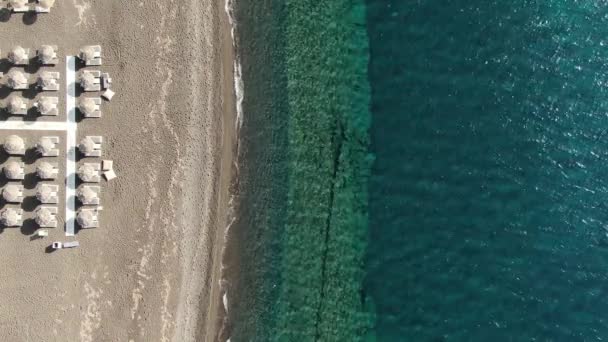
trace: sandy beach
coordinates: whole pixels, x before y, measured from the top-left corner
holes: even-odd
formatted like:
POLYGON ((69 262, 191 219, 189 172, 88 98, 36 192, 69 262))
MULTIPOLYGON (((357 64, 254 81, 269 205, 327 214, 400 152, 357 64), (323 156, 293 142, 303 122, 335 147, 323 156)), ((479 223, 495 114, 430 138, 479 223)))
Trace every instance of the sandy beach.
MULTIPOLYGON (((104 64, 100 69, 111 74, 116 95, 111 102, 102 104, 102 119, 84 119, 78 125, 78 138, 87 135, 103 135, 103 159, 113 159, 118 178, 102 184, 100 228, 78 232, 79 249, 50 252, 47 247, 52 241, 66 240, 62 223, 44 239, 31 240, 32 229, 7 228, 0 230, 0 256, 4 271, 0 279, 0 341, 210 341, 216 339, 221 297, 219 286, 220 258, 227 216, 235 133, 232 42, 223 0, 164 0, 142 1, 105 0, 66 0, 57 2, 51 13, 35 17, 3 13, 0 17, 0 48, 3 59, 11 46, 20 45, 34 49, 43 44, 59 45, 59 69, 65 66, 65 55, 76 55, 82 45, 98 44, 103 48, 104 64)), ((66 100, 63 82, 59 97, 66 100)), ((9 93, 2 91, 0 100, 5 101, 9 93)), ((60 119, 65 114, 60 104, 60 119)), ((2 131, 0 141, 9 132, 2 131)))

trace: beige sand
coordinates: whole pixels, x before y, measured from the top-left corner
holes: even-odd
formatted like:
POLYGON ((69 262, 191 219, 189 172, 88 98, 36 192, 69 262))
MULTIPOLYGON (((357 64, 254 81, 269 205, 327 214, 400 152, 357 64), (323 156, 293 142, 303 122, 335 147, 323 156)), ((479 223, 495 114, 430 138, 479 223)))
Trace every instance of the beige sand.
MULTIPOLYGON (((52 229, 47 239, 30 241, 29 231, 8 228, 0 232, 0 259, 3 265, 0 280, 0 341, 214 341, 221 295, 219 291, 219 258, 226 218, 234 133, 232 54, 229 30, 223 0, 153 0, 149 1, 99 0, 59 0, 50 14, 38 16, 36 22, 20 14, 2 18, 0 44, 3 56, 14 44, 34 49, 43 44, 59 45, 61 80, 60 120, 65 120, 64 67, 66 54, 77 54, 81 45, 102 44, 104 59, 102 70, 110 72, 117 94, 111 102, 102 104, 102 120, 87 119, 79 123, 77 141, 86 135, 104 135, 104 159, 113 159, 118 178, 102 185, 101 198, 104 209, 100 215, 101 228, 79 232, 80 249, 44 253, 51 241, 66 241, 62 228, 52 229)), ((8 95, 0 91, 0 101, 8 95)), ((0 132, 0 140, 9 132, 0 132)))

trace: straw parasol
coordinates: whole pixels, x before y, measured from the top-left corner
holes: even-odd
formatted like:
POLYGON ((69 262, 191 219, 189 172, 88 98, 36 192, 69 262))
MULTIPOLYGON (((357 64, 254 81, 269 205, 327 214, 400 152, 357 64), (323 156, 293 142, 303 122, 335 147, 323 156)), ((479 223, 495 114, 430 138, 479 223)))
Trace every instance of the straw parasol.
POLYGON ((36 170, 38 177, 42 179, 50 179, 54 178, 55 172, 54 174, 54 169, 53 165, 48 162, 43 162, 38 163, 36 170))
POLYGON ((7 104, 7 109, 11 114, 15 114, 22 110, 22 108, 25 103, 25 101, 21 96, 17 95, 12 95, 7 104))
POLYGON ((77 220, 78 224, 82 227, 88 227, 93 225, 94 219, 94 215, 92 211, 93 210, 80 210, 77 215, 77 220))
POLYGON ((95 50, 93 46, 84 46, 80 51, 80 58, 85 61, 87 61, 91 60, 95 58, 95 50))
POLYGON ((9 161, 4 167, 4 172, 6 177, 10 179, 15 179, 19 177, 22 171, 22 167, 21 166, 18 162, 14 161, 9 161))
POLYGON ((52 77, 51 73, 47 71, 43 71, 39 76, 38 79, 38 84, 39 86, 44 88, 54 86, 52 85, 56 82, 55 81, 54 77, 52 77))
POLYGON ((55 222, 55 218, 51 210, 45 207, 39 207, 41 208, 37 208, 35 212, 36 216, 35 217, 35 221, 38 225, 42 227, 46 227, 50 226, 55 222))
POLYGON ((36 151, 40 154, 44 155, 50 153, 55 147, 55 145, 53 141, 48 137, 41 137, 39 141, 36 145, 36 151))
POLYGON ((20 221, 19 214, 17 210, 12 208, 6 208, 0 211, 0 222, 5 226, 16 226, 20 225, 20 221))
POLYGON ((87 97, 80 101, 79 106, 79 110, 86 116, 91 115, 95 112, 96 108, 96 104, 93 98, 87 97))
POLYGON ((87 136, 81 140, 78 146, 79 151, 85 155, 93 152, 95 147, 95 143, 94 142, 90 137, 87 136))
POLYGON ((93 74, 89 72, 83 72, 80 74, 79 81, 82 88, 87 89, 95 86, 95 78, 93 74))
POLYGON ((2 195, 3 199, 7 202, 18 202, 21 193, 20 188, 18 185, 12 184, 10 184, 5 186, 5 187, 2 191, 2 195))
POLYGON ((98 175, 98 173, 93 166, 87 164, 83 164, 78 170, 78 175, 81 180, 85 182, 92 182, 98 175))
POLYGON ((43 45, 39 51, 39 55, 38 56, 41 63, 45 64, 49 64, 52 62, 56 55, 54 47, 49 45, 43 45))
POLYGON ((24 73, 18 70, 11 70, 8 74, 7 76, 8 78, 7 82, 9 87, 13 88, 13 89, 21 87, 27 85, 28 80, 24 73))
MULTIPOLYGON (((8 57, 9 61, 15 64, 20 62, 23 60, 28 58, 28 57, 24 48, 20 46, 16 46, 8 53, 8 57)), ((22 7, 24 6, 20 6, 18 7, 22 7)), ((28 2, 23 2, 26 3, 28 2)))
POLYGON ((97 193, 95 191, 94 192, 90 186, 80 186, 77 192, 77 197, 80 201, 80 202, 84 204, 91 203, 98 197, 97 193))
POLYGON ((42 203, 46 203, 50 202, 53 198, 53 188, 46 184, 41 184, 37 186, 36 191, 36 198, 42 203))
POLYGON ((9 154, 17 154, 22 152, 25 148, 25 144, 24 140, 20 137, 16 135, 11 135, 7 136, 3 146, 5 151, 9 154))
POLYGON ((47 9, 49 9, 54 5, 55 1, 56 0, 39 0, 39 5, 44 8, 47 9))
POLYGON ((53 100, 49 97, 42 97, 40 101, 38 103, 38 109, 40 113, 47 113, 51 111, 56 108, 56 103, 52 101, 53 100))

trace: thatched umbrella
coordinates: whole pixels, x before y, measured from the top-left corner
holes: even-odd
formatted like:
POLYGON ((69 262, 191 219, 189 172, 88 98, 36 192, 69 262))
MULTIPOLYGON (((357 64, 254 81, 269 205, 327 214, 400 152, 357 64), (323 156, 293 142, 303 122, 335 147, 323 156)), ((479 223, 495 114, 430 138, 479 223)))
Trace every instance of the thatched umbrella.
POLYGON ((93 225, 94 221, 94 215, 92 211, 90 210, 80 210, 77 215, 77 221, 80 226, 84 228, 85 227, 89 227, 93 225))
POLYGON ((87 97, 85 97, 80 101, 79 106, 79 110, 86 116, 92 115, 95 111, 97 106, 93 98, 87 97))
POLYGON ((18 185, 12 184, 8 184, 10 185, 6 185, 2 191, 2 196, 6 202, 10 202, 12 203, 19 202, 19 198, 21 193, 20 188, 18 185))
POLYGON ((98 173, 93 166, 88 164, 83 164, 85 165, 80 166, 78 170, 78 175, 81 180, 85 182, 91 182, 95 180, 95 179, 98 175, 98 173))
POLYGON ((44 162, 41 162, 37 165, 36 170, 38 177, 42 179, 50 179, 54 178, 55 174, 53 165, 47 162, 42 161, 44 162))
POLYGON ((16 70, 12 70, 8 73, 7 77, 8 77, 7 83, 9 87, 14 89, 19 88, 21 88, 27 85, 28 81, 27 77, 25 75, 22 71, 16 70))
POLYGON ((24 48, 20 46, 15 46, 8 54, 8 58, 11 63, 15 64, 20 62, 28 58, 27 54, 24 48))
POLYGON ((46 203, 50 202, 53 198, 53 188, 46 184, 41 184, 36 187, 36 198, 42 203, 46 203))
POLYGON ((19 216, 19 214, 17 210, 12 208, 6 208, 0 211, 0 223, 1 223, 5 226, 10 227, 15 226, 19 226, 21 222, 19 216))
POLYGON ((56 81, 55 79, 50 72, 46 71, 43 71, 38 77, 38 85, 43 88, 52 87, 56 81))
POLYGON ((56 0, 39 0, 39 6, 40 6, 46 9, 49 9, 54 5, 55 1, 56 0))
POLYGON ((79 151, 84 154, 89 154, 93 152, 95 147, 95 143, 94 142, 90 137, 87 136, 81 140, 78 146, 79 151))
POLYGON ((80 58, 85 61, 91 60, 95 58, 95 50, 93 46, 86 46, 80 49, 80 58))
POLYGON ((25 103, 25 101, 21 96, 17 95, 12 95, 9 100, 8 100, 7 107, 6 107, 10 114, 16 114, 21 111, 23 106, 25 103))
POLYGON ((10 161, 4 166, 4 170, 5 176, 9 179, 16 179, 20 176, 22 172, 22 168, 20 164, 18 162, 14 161, 10 161))
POLYGON ((48 64, 52 63, 56 55, 56 53, 54 47, 49 45, 43 45, 39 51, 38 57, 40 62, 43 64, 48 64))
POLYGON ((40 207, 35 210, 35 222, 41 227, 46 227, 51 226, 55 222, 55 218, 52 211, 49 209, 45 207, 40 207))
POLYGON ((96 192, 92 190, 91 186, 86 186, 82 185, 84 186, 80 186, 77 192, 77 197, 82 204, 88 204, 93 202, 98 196, 96 192))
POLYGON ((41 137, 37 144, 36 145, 36 151, 40 154, 44 155, 49 153, 54 150, 55 146, 55 143, 48 137, 41 137))
POLYGON ((80 76, 79 77, 79 81, 82 88, 87 89, 95 86, 95 78, 93 74, 89 72, 81 72, 80 76))
POLYGON ((25 144, 24 140, 20 137, 16 135, 10 135, 8 136, 7 136, 5 141, 3 145, 4 150, 9 154, 17 154, 22 152, 25 148, 25 144))
POLYGON ((51 111, 56 108, 56 103, 49 97, 42 97, 38 103, 38 111, 43 114, 49 113, 51 111))

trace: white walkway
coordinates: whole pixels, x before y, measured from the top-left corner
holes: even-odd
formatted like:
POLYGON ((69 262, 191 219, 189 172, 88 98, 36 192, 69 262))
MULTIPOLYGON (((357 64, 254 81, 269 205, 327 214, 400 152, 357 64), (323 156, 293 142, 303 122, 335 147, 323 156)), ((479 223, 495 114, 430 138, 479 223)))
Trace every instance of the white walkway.
POLYGON ((66 210, 65 217, 66 224, 65 231, 66 236, 75 236, 76 198, 76 99, 75 95, 76 85, 76 57, 72 56, 66 56, 66 114, 67 120, 64 122, 39 122, 9 121, 0 121, 0 130, 30 130, 53 131, 66 131, 66 187, 65 206, 66 210))

